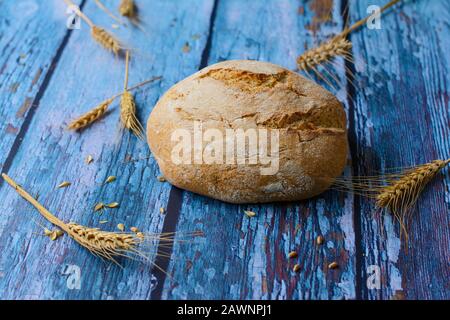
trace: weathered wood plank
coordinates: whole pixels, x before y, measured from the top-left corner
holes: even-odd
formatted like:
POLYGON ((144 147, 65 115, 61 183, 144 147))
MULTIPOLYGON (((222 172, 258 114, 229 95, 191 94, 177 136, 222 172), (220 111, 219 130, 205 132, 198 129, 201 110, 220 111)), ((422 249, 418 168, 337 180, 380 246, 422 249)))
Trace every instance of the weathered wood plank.
MULTIPOLYGON (((64 3, 59 0, 52 0, 45 3, 38 1, 28 0, 30 1, 0 1, 0 119, 0 151, 0 167, 4 166, 11 149, 19 134, 22 126, 37 100, 39 89, 45 85, 45 79, 49 78, 58 59, 59 49, 64 47, 68 34, 68 29, 61 27, 66 24, 67 17, 64 3)), ((77 4, 82 1, 73 1, 77 4)))
MULTIPOLYGON (((344 299, 355 298, 355 266, 354 259, 355 241, 352 223, 352 196, 332 192, 328 192, 315 199, 301 203, 242 206, 227 204, 185 192, 178 227, 179 232, 198 229, 206 231, 203 241, 189 246, 175 246, 170 271, 172 278, 166 281, 163 298, 174 299, 344 299), (337 260, 342 268, 333 271, 327 270, 328 263, 337 260), (326 238, 325 246, 317 246, 314 241, 319 234, 326 238), (300 258, 288 261, 287 255, 292 250, 297 250, 300 258), (257 217, 249 218, 242 213, 246 208, 257 212, 257 217), (291 271, 294 263, 301 263, 301 271, 297 274, 291 271)), ((308 45, 340 30, 342 26, 340 1, 335 1, 332 10, 332 21, 327 21, 323 13, 328 12, 323 1, 285 1, 232 1, 219 1, 209 64, 228 59, 254 59, 272 62, 294 69, 296 56, 308 45)))
MULTIPOLYGON (((392 167, 408 166, 422 163, 439 158, 448 158, 450 149, 449 136, 449 107, 450 59, 447 52, 450 48, 449 31, 450 9, 446 1, 409 1, 399 9, 382 18, 382 30, 362 30, 353 36, 357 76, 356 103, 352 112, 354 129, 353 154, 354 167, 357 175, 366 175, 392 167)), ((449 299, 450 293, 448 286, 450 253, 449 213, 449 182, 447 174, 446 179, 439 178, 431 185, 419 200, 411 228, 408 253, 400 241, 398 228, 390 215, 375 220, 373 202, 358 198, 357 204, 360 214, 360 228, 363 239, 361 265, 364 279, 374 271, 365 271, 373 264, 381 269, 381 290, 370 289, 363 285, 362 297, 373 299, 405 298, 412 299, 449 299)), ((353 21, 365 15, 368 5, 385 3, 383 1, 352 1, 351 16, 353 21)))
MULTIPOLYGON (((128 227, 135 226, 146 232, 160 232, 164 219, 158 208, 167 206, 170 186, 156 180, 159 171, 154 160, 150 158, 147 144, 119 130, 117 104, 110 115, 81 133, 70 133, 64 128, 68 121, 86 111, 105 98, 122 89, 124 66, 122 61, 106 52, 91 40, 87 28, 84 24, 82 29, 73 32, 50 82, 47 87, 8 173, 34 194, 38 193, 43 204, 65 221, 72 221, 91 226, 99 226, 99 220, 110 220, 102 229, 114 230, 117 223, 122 222, 128 227), (101 201, 108 202, 117 201, 121 204, 119 209, 109 210, 101 216, 92 212, 93 205, 101 201), (56 185, 65 180, 73 183, 68 189, 56 190, 56 185), (117 175, 117 181, 107 185, 102 184, 109 175, 117 175), (91 153, 95 160, 91 165, 85 165, 84 158, 91 153), (140 161, 127 163, 129 156, 140 161)), ((54 242, 33 233, 42 231, 31 219, 45 223, 31 207, 18 197, 14 190, 3 184, 0 190, 2 202, 2 218, 0 222, 0 290, 2 298, 25 299, 29 298, 52 299, 147 299, 157 280, 152 274, 151 265, 122 260, 123 269, 101 261, 66 237, 54 242), (80 289, 74 288, 77 269, 81 272, 80 289)), ((135 83, 155 75, 164 75, 164 80, 140 90, 136 97, 140 119, 146 119, 160 94, 175 82, 198 69, 206 40, 213 1, 208 0, 191 2, 155 0, 141 6, 140 16, 149 35, 132 28, 113 30, 128 46, 135 48, 131 66, 130 83, 135 83), (182 48, 189 41, 189 53, 182 48)), ((113 22, 90 1, 86 4, 85 13, 101 26, 110 26, 113 22)), ((66 27, 62 22, 44 32, 51 34, 66 27)), ((115 8, 115 1, 103 1, 109 8, 115 8)), ((47 10, 63 10, 58 6, 47 10)))

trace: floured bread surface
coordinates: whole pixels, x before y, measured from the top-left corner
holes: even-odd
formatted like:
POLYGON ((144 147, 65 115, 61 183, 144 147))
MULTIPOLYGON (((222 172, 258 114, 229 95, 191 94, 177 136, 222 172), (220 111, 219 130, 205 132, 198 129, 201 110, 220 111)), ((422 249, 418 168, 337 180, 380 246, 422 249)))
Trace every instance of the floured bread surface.
POLYGON ((346 115, 341 104, 330 92, 297 74, 276 65, 257 61, 226 61, 206 68, 173 86, 158 102, 148 120, 147 131, 149 145, 166 179, 177 187, 231 203, 258 203, 278 201, 292 201, 310 198, 325 191, 342 172, 346 162, 347 147, 346 115), (244 157, 237 159, 239 145, 244 148, 244 157), (242 140, 237 140, 236 136, 239 132, 247 133, 242 140), (190 146, 191 153, 186 152, 190 146))

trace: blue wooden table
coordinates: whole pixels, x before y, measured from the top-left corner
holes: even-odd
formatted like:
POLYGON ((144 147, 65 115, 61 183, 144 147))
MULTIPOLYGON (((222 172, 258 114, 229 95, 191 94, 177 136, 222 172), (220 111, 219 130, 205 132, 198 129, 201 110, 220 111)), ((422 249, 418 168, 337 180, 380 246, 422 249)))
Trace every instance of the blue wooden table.
MULTIPOLYGON (((177 189, 158 181, 159 171, 146 143, 120 131, 117 108, 99 122, 79 134, 65 130, 68 122, 121 89, 124 67, 122 62, 93 43, 85 23, 80 30, 68 30, 66 8, 63 0, 2 0, 0 6, 0 167, 34 195, 61 219, 112 231, 119 222, 147 232, 174 232, 181 237, 186 232, 202 230, 205 234, 189 243, 177 242, 170 248, 171 260, 156 258, 156 247, 150 255, 169 275, 155 269, 148 263, 121 261, 123 268, 99 260, 66 236, 53 242, 43 235, 40 225, 51 228, 28 203, 4 182, 0 181, 0 299, 412 299, 450 299, 450 180, 447 172, 432 183, 418 202, 408 247, 400 241, 398 226, 390 215, 376 216, 373 202, 357 195, 330 190, 315 199, 296 203, 261 205, 231 205, 177 189), (93 213, 92 206, 101 201, 120 201, 121 207, 101 214, 93 213), (105 185, 101 183, 110 175, 118 176, 116 182, 105 185), (314 244, 317 235, 323 235, 325 242, 321 247, 314 244), (300 253, 296 261, 286 257, 293 249, 300 253), (242 213, 249 208, 258 215, 250 219, 242 213), (55 189, 64 180, 73 184, 66 189, 55 189), (338 261, 339 269, 329 271, 327 264, 338 261), (302 266, 298 273, 291 272, 295 261, 302 266), (83 159, 92 154, 94 162, 88 166, 83 159)), ((338 60, 332 69, 339 81, 329 88, 344 103, 348 116, 351 154, 346 173, 358 176, 385 172, 386 168, 408 166, 450 156, 450 54, 450 3, 446 0, 409 0, 382 17, 380 30, 362 29, 352 35, 354 63, 338 60)), ((342 30, 346 21, 353 22, 365 16, 369 5, 386 3, 381 0, 247 0, 137 0, 145 32, 133 27, 112 28, 114 21, 89 0, 80 0, 76 3, 98 24, 112 31, 135 51, 131 65, 130 84, 161 74, 163 80, 136 91, 140 119, 146 120, 159 97, 172 85, 206 65, 229 59, 253 59, 275 63, 294 70, 297 55, 342 30)), ((119 0, 104 0, 104 4, 115 11, 119 0)))

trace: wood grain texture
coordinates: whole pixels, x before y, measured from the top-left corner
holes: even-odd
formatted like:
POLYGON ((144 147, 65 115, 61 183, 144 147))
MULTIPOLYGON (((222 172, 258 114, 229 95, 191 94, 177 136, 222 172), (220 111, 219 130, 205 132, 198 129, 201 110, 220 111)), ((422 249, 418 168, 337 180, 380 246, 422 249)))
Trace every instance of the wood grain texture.
MULTIPOLYGON (((166 281, 163 298, 171 299, 355 299, 354 234, 352 224, 352 198, 331 191, 313 200, 301 203, 263 205, 251 207, 227 204, 186 192, 181 210, 178 231, 184 231, 200 228, 206 232, 202 242, 189 246, 175 246, 170 272, 173 278, 166 281), (326 238, 325 246, 317 246, 314 241, 319 234, 326 238), (336 260, 342 267, 338 270, 328 270, 327 265, 336 260), (286 255, 294 249, 299 253, 299 258, 289 260, 286 255), (252 219, 243 214, 246 209, 254 210, 258 215, 252 219), (296 275, 291 268, 298 262, 303 268, 296 275)), ((315 15, 314 6, 305 2, 301 5, 305 10, 299 14, 299 1, 219 1, 209 62, 210 64, 227 59, 254 59, 277 63, 289 68, 295 68, 295 59, 304 47, 342 28, 339 0, 330 8, 333 19, 314 26, 314 31, 304 29, 304 25, 313 23, 315 15)))
MULTIPOLYGON (((449 128, 449 76, 450 58, 447 53, 450 47, 449 30, 450 7, 446 1, 410 1, 382 18, 381 30, 363 30, 353 35, 357 87, 354 94, 356 104, 352 110, 353 126, 353 164, 357 175, 369 175, 375 172, 386 172, 386 168, 415 165, 438 159, 446 159, 450 157, 449 128), (381 46, 382 42, 390 45, 381 46)), ((409 250, 400 240, 398 226, 389 214, 375 220, 373 203, 357 198, 362 244, 361 274, 363 278, 367 278, 367 268, 373 265, 381 267, 382 290, 368 289, 364 284, 361 297, 373 299, 449 299, 450 291, 448 286, 450 253, 449 212, 449 187, 447 174, 446 178, 440 177, 430 185, 419 200, 410 231, 409 250)), ((354 21, 365 15, 367 7, 374 4, 383 4, 383 1, 355 1, 350 14, 354 21)))
MULTIPOLYGON (((118 222, 124 223, 128 227, 135 226, 146 232, 160 232, 165 217, 158 209, 167 206, 170 185, 156 181, 159 171, 153 159, 149 157, 147 142, 139 141, 131 134, 120 130, 117 103, 109 115, 81 133, 71 133, 65 129, 67 122, 123 88, 124 62, 105 51, 91 40, 86 24, 81 29, 73 31, 58 65, 34 115, 8 173, 33 194, 39 193, 39 200, 61 219, 95 227, 103 220, 111 221, 101 226, 105 230, 114 230, 118 222), (120 208, 109 210, 101 215, 93 212, 93 206, 99 202, 120 202, 120 208), (73 184, 65 189, 54 189, 61 181, 69 181, 73 184), (117 181, 108 185, 102 184, 109 175, 117 176, 117 181), (84 158, 90 154, 96 160, 90 165, 85 165, 84 158), (137 160, 130 163, 129 158, 137 160)), ((157 281, 152 272, 150 263, 122 261, 123 269, 100 260, 66 237, 54 242, 32 232, 43 232, 32 219, 48 226, 29 205, 19 198, 15 191, 3 184, 0 191, 2 202, 2 218, 0 222, 0 271, 0 291, 3 299, 13 298, 18 299, 144 299, 148 298, 157 281), (75 273, 78 267, 81 273, 80 288, 76 290, 75 273)), ((139 118, 145 120, 159 96, 173 83, 195 71, 200 63, 207 33, 212 1, 181 2, 153 1, 139 10, 148 35, 134 28, 123 28, 114 31, 128 46, 134 48, 130 72, 130 83, 133 84, 156 75, 164 75, 164 80, 140 90, 136 97, 139 118), (182 51, 186 41, 190 42, 190 52, 182 51)), ((88 2, 84 10, 97 24, 107 27, 113 23, 106 15, 99 11, 93 2, 88 2)), ((104 1, 107 6, 114 7, 114 1, 104 1)), ((65 23, 54 27, 65 29, 65 23)))
POLYGON ((27 0, 19 3, 15 1, 1 1, 0 6, 0 115, 2 120, 0 126, 0 167, 4 167, 13 145, 19 143, 22 126, 39 102, 40 88, 45 87, 52 72, 58 61, 58 56, 63 49, 69 33, 68 29, 60 26, 65 26, 67 19, 64 2, 57 0, 52 0, 45 3, 27 0))

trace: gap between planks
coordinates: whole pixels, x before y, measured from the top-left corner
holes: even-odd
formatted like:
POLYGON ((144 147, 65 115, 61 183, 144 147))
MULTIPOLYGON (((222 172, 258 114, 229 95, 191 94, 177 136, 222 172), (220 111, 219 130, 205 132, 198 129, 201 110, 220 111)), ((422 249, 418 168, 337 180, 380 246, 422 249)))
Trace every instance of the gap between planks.
MULTIPOLYGON (((168 201, 167 211, 163 225, 162 233, 175 233, 178 224, 183 198, 183 190, 173 186, 172 185, 168 201)), ((160 268, 154 272, 155 277, 158 279, 156 287, 151 292, 151 300, 161 300, 164 287, 170 262, 168 258, 164 258, 157 254, 155 262, 160 268)), ((214 30, 214 26, 217 14, 217 8, 220 0, 214 0, 213 6, 210 19, 208 35, 204 50, 202 52, 199 70, 207 67, 210 55, 210 51, 212 46, 212 39, 214 30)), ((171 256, 173 252, 173 242, 168 248, 167 245, 163 248, 158 244, 157 252, 160 253, 163 251, 167 254, 171 256)))

